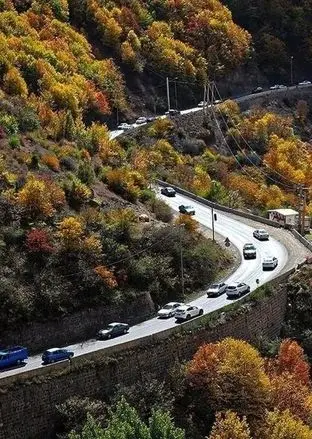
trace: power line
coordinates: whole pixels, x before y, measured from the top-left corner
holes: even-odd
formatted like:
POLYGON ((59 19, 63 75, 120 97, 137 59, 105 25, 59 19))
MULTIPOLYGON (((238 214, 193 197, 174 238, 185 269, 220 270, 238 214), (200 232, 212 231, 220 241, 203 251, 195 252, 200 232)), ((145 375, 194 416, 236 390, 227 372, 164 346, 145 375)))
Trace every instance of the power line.
MULTIPOLYGON (((168 233, 164 238, 160 239, 141 250, 130 255, 124 258, 118 260, 109 264, 105 264, 105 267, 108 268, 126 261, 131 259, 149 250, 160 243, 164 242, 168 237, 168 233)), ((81 273, 82 272, 81 270, 76 272, 62 275, 62 277, 70 277, 75 276, 81 273)), ((177 228, 181 227, 181 225, 178 225, 177 228)))
MULTIPOLYGON (((259 167, 252 160, 241 147, 239 143, 230 131, 230 135, 234 141, 238 148, 252 166, 256 167, 263 176, 267 179, 278 185, 282 185, 290 190, 294 191, 295 189, 293 185, 289 185, 277 180, 266 173, 259 167)), ((228 131, 230 130, 230 128, 223 115, 221 111, 220 113, 221 117, 228 131)), ((218 93, 219 98, 221 99, 221 96, 215 85, 215 87, 218 93)), ((297 183, 293 183, 297 186, 299 184, 297 183)), ((258 158, 262 161, 260 157, 258 158)))
MULTIPOLYGON (((294 186, 298 187, 298 182, 295 182, 286 177, 279 172, 270 167, 269 165, 265 164, 265 166, 275 174, 279 176, 283 179, 290 183, 292 183, 292 185, 287 184, 277 180, 272 177, 259 168, 258 168, 262 174, 272 181, 289 189, 294 190, 294 186)), ((232 123, 239 133, 241 138, 255 156, 263 163, 262 159, 257 153, 250 145, 241 132, 234 123, 233 118, 229 116, 232 123)), ((243 153, 243 151, 235 138, 232 134, 232 137, 239 148, 243 153)), ((222 99, 218 89, 215 84, 215 88, 218 95, 220 99, 222 99)), ((222 117, 228 129, 229 129, 229 127, 224 118, 222 113, 221 112, 221 117, 222 117)), ((248 157, 245 153, 246 158, 255 166, 256 166, 248 157)))

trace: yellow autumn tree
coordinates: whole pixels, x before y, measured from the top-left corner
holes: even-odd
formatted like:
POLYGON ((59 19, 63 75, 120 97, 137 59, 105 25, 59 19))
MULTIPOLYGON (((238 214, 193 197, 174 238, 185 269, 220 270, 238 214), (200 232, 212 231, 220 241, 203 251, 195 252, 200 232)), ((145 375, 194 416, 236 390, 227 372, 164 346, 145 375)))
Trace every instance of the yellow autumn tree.
POLYGON ((211 433, 209 436, 209 439, 252 439, 250 433, 249 427, 244 416, 241 420, 237 415, 237 414, 231 411, 228 411, 223 414, 221 413, 217 413, 215 422, 212 428, 211 433))
POLYGON ((84 227, 81 221, 76 217, 65 217, 58 225, 58 230, 57 234, 60 239, 62 247, 67 250, 76 250, 80 248, 83 236, 84 231, 84 227))
POLYGON ((15 95, 23 97, 27 97, 28 93, 28 90, 27 85, 20 72, 17 68, 13 67, 8 70, 8 72, 4 75, 3 80, 3 87, 6 92, 11 95, 15 95))
POLYGON ((299 420, 292 416, 288 410, 281 412, 276 410, 273 412, 268 412, 265 422, 265 426, 260 433, 259 438, 264 439, 312 439, 312 430, 300 420, 299 420))
POLYGON ((25 210, 28 215, 33 218, 40 217, 49 217, 53 215, 57 209, 65 204, 65 196, 64 192, 57 184, 50 180, 40 180, 31 175, 25 185, 17 194, 17 201, 25 210))

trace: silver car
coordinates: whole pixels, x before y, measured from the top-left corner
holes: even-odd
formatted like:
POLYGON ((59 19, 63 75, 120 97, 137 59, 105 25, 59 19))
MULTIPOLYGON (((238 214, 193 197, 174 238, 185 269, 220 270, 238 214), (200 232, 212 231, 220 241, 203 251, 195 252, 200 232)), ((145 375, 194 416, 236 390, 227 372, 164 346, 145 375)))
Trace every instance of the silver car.
POLYGON ((272 270, 276 268, 278 264, 278 259, 275 257, 270 256, 266 256, 263 260, 262 265, 263 270, 269 269, 273 269, 272 270))
POLYGON ((159 310, 157 314, 159 318, 168 318, 172 317, 176 314, 176 310, 184 304, 176 302, 171 302, 167 304, 163 307, 163 308, 159 310))
POLYGON ((249 287, 246 283, 240 282, 233 282, 227 286, 226 293, 227 297, 230 298, 241 297, 241 296, 250 292, 250 285, 249 287))
POLYGON ((223 282, 224 283, 220 283, 212 284, 209 288, 207 292, 207 296, 210 297, 220 296, 222 294, 226 291, 227 286, 228 285, 223 282))
POLYGON ((259 240, 269 240, 269 235, 267 231, 263 229, 258 229, 253 232, 253 236, 259 240))

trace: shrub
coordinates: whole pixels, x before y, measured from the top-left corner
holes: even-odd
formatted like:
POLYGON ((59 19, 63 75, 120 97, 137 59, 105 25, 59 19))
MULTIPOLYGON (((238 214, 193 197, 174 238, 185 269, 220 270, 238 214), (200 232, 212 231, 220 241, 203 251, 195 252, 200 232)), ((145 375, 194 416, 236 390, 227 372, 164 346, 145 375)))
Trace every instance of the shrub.
POLYGON ((83 226, 79 219, 74 217, 67 217, 60 222, 58 226, 58 235, 61 241, 63 247, 67 250, 76 250, 80 248, 82 238, 84 230, 83 226))
POLYGON ((33 229, 27 233, 26 240, 26 247, 29 252, 34 253, 50 253, 53 251, 53 247, 50 241, 50 239, 46 231, 41 229, 33 229))
POLYGON ((32 108, 27 107, 20 110, 17 116, 18 124, 19 128, 21 132, 33 131, 39 128, 40 127, 40 123, 38 117, 36 113, 32 108))
POLYGON ((197 233, 199 228, 199 223, 190 216, 188 215, 182 214, 178 216, 175 221, 175 224, 180 226, 181 227, 182 227, 189 232, 193 233, 197 233))
POLYGON ((151 204, 152 211, 155 215, 157 220, 158 220, 169 223, 173 218, 173 214, 171 209, 165 202, 161 200, 155 199, 151 204))
POLYGON ((102 421, 104 424, 107 414, 107 409, 105 404, 101 401, 91 399, 87 397, 83 398, 75 396, 70 398, 63 403, 57 406, 56 407, 60 417, 60 421, 62 426, 62 433, 64 432, 68 433, 74 429, 77 433, 81 430, 87 419, 87 414, 91 414, 93 418, 100 422, 102 421))
POLYGON ((60 164, 58 159, 55 155, 47 154, 46 154, 41 157, 41 159, 42 163, 49 167, 49 168, 55 172, 59 172, 60 168, 60 164))
POLYGON ((60 159, 60 165, 65 168, 65 169, 73 172, 77 171, 77 163, 74 158, 70 157, 64 157, 60 159))
POLYGON ((32 176, 31 175, 23 188, 18 192, 17 199, 20 205, 25 208, 27 214, 31 217, 49 217, 53 215, 55 211, 65 203, 65 195, 62 189, 52 180, 39 180, 32 176))
POLYGON ((3 230, 3 239, 6 244, 11 245, 22 245, 24 242, 25 237, 25 233, 23 229, 12 227, 8 227, 3 230))
POLYGON ((92 164, 87 161, 84 161, 80 163, 78 170, 78 178, 84 183, 88 185, 92 185, 93 184, 95 179, 95 175, 94 170, 92 164))
POLYGON ((16 118, 12 115, 11 115, 4 113, 0 113, 0 125, 4 130, 7 135, 12 135, 17 134, 19 129, 18 124, 16 118))
POLYGON ((117 281, 113 272, 111 271, 106 267, 102 265, 101 266, 97 266, 94 270, 95 273, 102 279, 106 286, 112 289, 118 286, 117 281))
POLYGON ((91 255, 95 257, 100 255, 102 251, 102 247, 100 239, 95 235, 90 235, 89 237, 85 238, 83 242, 82 243, 82 250, 83 250, 91 255))
POLYGON ((79 208, 83 203, 89 200, 92 195, 92 191, 83 183, 77 177, 73 176, 69 176, 69 177, 63 184, 64 189, 67 197, 68 202, 71 206, 75 208, 79 208))
POLYGON ((143 189, 140 193, 140 198, 139 196, 141 202, 145 203, 149 201, 154 201, 155 199, 155 192, 150 189, 143 189))
POLYGON ((12 135, 9 139, 9 145, 11 149, 15 149, 20 147, 20 139, 18 135, 12 135))

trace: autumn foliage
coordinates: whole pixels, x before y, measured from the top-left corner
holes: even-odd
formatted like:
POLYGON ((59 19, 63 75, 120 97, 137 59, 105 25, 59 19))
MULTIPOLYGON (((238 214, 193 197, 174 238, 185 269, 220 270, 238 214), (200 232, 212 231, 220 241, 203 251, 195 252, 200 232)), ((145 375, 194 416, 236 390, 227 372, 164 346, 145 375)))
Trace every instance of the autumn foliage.
POLYGON ((29 252, 34 253, 49 253, 53 252, 54 248, 51 242, 50 238, 48 234, 45 230, 37 229, 33 229, 27 234, 26 239, 26 247, 29 252))
POLYGON ((195 415, 203 422, 207 422, 202 413, 216 413, 216 417, 210 434, 209 439, 268 439, 274 438, 279 439, 300 438, 304 439, 312 437, 312 401, 311 382, 309 376, 309 367, 304 357, 302 349, 295 341, 289 340, 282 341, 277 357, 266 360, 262 359, 256 349, 244 341, 227 338, 219 342, 206 344, 200 347, 188 365, 185 374, 187 390, 190 393, 195 415))

